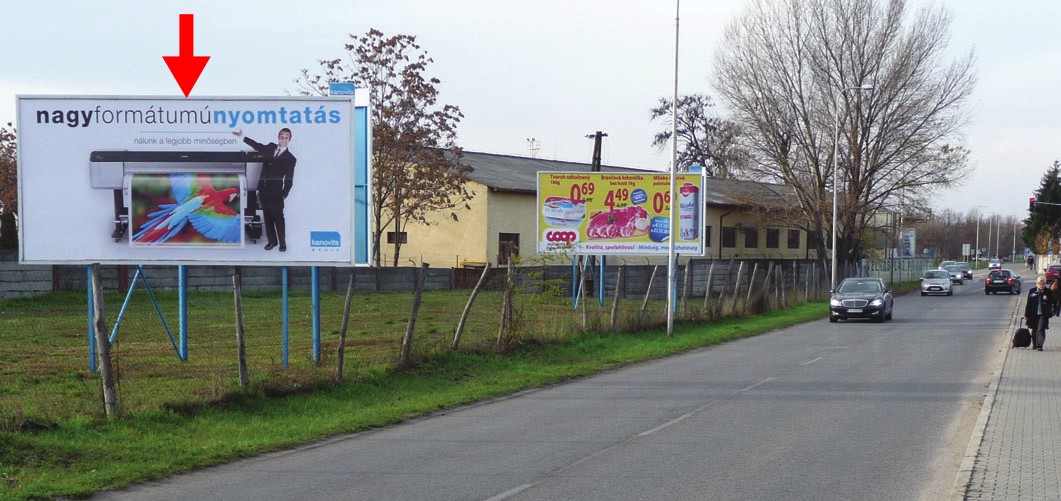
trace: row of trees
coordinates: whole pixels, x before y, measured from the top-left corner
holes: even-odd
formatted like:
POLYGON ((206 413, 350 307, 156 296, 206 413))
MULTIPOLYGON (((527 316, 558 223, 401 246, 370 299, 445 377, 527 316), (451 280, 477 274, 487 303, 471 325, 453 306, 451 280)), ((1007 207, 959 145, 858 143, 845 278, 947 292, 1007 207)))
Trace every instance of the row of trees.
POLYGON ((1011 215, 983 214, 974 209, 961 213, 946 208, 925 221, 916 224, 917 231, 916 240, 918 249, 932 249, 938 259, 959 260, 963 259, 963 244, 969 244, 971 248, 979 244, 981 257, 987 258, 1009 256, 1013 253, 1022 254, 1025 246, 1022 234, 1023 225, 1017 217, 1011 215))
POLYGON ((9 122, 6 127, 0 127, 0 249, 8 250, 17 248, 17 236, 16 215, 18 210, 17 199, 16 131, 9 122))

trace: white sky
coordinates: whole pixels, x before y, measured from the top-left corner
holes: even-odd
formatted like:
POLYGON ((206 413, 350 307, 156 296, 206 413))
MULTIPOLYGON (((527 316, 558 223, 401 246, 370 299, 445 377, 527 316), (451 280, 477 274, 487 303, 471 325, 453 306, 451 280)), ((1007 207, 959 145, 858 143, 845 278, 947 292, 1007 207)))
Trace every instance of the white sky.
MULTIPOLYGON (((195 54, 212 56, 191 96, 263 96, 292 94, 301 68, 317 68, 316 60, 340 57, 349 34, 363 34, 371 27, 392 34, 412 34, 435 61, 429 73, 441 79, 440 102, 459 106, 465 116, 459 128, 459 142, 466 150, 529 156, 527 137, 540 141, 540 158, 589 162, 593 144, 585 135, 604 130, 603 160, 605 164, 662 170, 668 168, 669 149, 657 153, 650 141, 663 124, 648 122, 649 110, 659 98, 671 96, 674 79, 674 2, 655 0, 452 0, 445 2, 426 0, 261 0, 253 2, 168 0, 58 1, 7 2, 0 10, 7 50, 0 60, 0 123, 14 122, 16 94, 177 95, 181 93, 161 57, 178 53, 178 14, 195 14, 195 54)), ((975 170, 961 186, 939 194, 936 209, 973 210, 1022 218, 1043 174, 1061 154, 1054 147, 1061 115, 1061 31, 1054 26, 1061 17, 1061 3, 1054 0, 938 0, 954 15, 950 50, 955 54, 976 50, 978 83, 970 104, 973 118, 965 132, 975 170)), ((718 99, 708 82, 714 50, 725 25, 742 10, 745 0, 687 0, 681 4, 678 93, 705 92, 718 99)), ((934 0, 909 0, 912 8, 934 0)))

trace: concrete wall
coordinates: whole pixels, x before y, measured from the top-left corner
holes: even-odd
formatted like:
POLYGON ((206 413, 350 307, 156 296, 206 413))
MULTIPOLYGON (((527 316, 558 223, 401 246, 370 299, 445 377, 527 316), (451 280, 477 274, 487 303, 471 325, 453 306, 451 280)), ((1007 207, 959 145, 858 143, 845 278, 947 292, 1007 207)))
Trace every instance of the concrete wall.
MULTIPOLYGON (((54 290, 86 290, 87 278, 87 266, 20 265, 17 261, 17 252, 0 251, 0 299, 35 295, 54 290)), ((402 291, 414 290, 418 268, 351 268, 319 267, 321 290, 345 290, 350 276, 354 275, 354 285, 357 290, 402 291)), ((232 288, 232 277, 238 268, 230 266, 187 266, 187 283, 189 291, 227 290, 232 288)), ((239 267, 243 290, 268 290, 281 288, 283 271, 275 267, 239 267)), ((125 290, 135 277, 136 266, 103 265, 100 272, 105 291, 125 290)), ((144 266, 144 272, 153 290, 176 290, 178 286, 177 266, 144 266)), ((452 270, 448 268, 429 268, 425 288, 429 290, 452 288, 452 270)), ((290 290, 308 290, 311 283, 311 269, 307 267, 289 267, 288 281, 290 290)))
MULTIPOLYGON (((703 298, 705 293, 720 294, 737 288, 746 291, 752 279, 758 288, 763 285, 771 262, 780 267, 786 288, 794 287, 814 295, 828 289, 828 269, 823 269, 812 261, 726 260, 694 258, 678 268, 679 295, 684 291, 687 267, 691 264, 689 296, 703 298)), ((35 295, 54 290, 86 290, 87 266, 26 266, 17 264, 17 253, 0 251, 0 299, 35 295)), ((361 291, 413 291, 419 267, 395 268, 319 268, 321 290, 344 291, 352 274, 355 289, 361 291)), ((269 267, 187 266, 188 288, 192 291, 230 290, 233 275, 239 271, 244 290, 271 290, 280 288, 282 281, 281 268, 269 267)), ((640 299, 648 288, 654 264, 628 264, 612 259, 605 268, 605 297, 613 298, 620 266, 626 266, 620 297, 640 299)), ((559 288, 563 296, 571 293, 572 265, 528 266, 515 268, 517 282, 525 289, 544 290, 548 286, 559 288)), ((460 283, 473 287, 480 273, 475 269, 428 268, 426 290, 449 289, 460 283)), ((923 263, 910 262, 906 273, 885 269, 875 264, 863 269, 840 269, 840 276, 869 275, 881 276, 886 282, 915 279, 923 269, 923 263)), ((136 267, 100 266, 105 291, 127 290, 135 275, 136 267)), ((153 290, 177 290, 177 266, 145 266, 144 270, 153 290)), ((289 290, 308 290, 311 282, 309 267, 289 267, 289 290)), ((655 278, 651 280, 651 297, 658 300, 666 297, 666 266, 659 266, 655 278)), ((599 268, 591 267, 587 270, 588 296, 598 295, 600 277, 599 268)), ((506 269, 492 268, 486 287, 497 290, 503 286, 506 269)))

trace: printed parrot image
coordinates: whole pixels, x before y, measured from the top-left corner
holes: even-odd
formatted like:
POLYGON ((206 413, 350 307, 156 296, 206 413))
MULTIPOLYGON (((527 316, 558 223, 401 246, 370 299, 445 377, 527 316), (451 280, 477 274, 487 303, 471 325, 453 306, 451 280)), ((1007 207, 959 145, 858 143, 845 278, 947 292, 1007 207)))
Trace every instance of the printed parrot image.
POLYGON ((140 226, 140 230, 132 236, 132 243, 143 245, 155 245, 165 243, 179 234, 189 222, 197 232, 208 240, 220 243, 239 244, 242 228, 240 214, 227 205, 239 196, 240 188, 234 187, 218 190, 214 186, 210 176, 206 174, 169 174, 169 190, 175 203, 162 203, 157 205, 158 210, 147 214, 148 221, 140 226))

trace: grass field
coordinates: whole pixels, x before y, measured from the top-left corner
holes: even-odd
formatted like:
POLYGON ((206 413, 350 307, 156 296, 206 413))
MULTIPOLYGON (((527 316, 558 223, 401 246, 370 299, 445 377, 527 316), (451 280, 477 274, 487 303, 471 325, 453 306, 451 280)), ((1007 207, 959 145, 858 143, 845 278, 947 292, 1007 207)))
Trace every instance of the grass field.
MULTIPOLYGON (((321 294, 321 349, 319 363, 313 361, 309 293, 293 293, 290 300, 289 365, 283 366, 280 297, 278 291, 242 294, 251 390, 239 391, 233 294, 192 293, 189 300, 189 360, 181 362, 148 296, 135 294, 111 349, 118 378, 119 419, 104 419, 99 375, 89 370, 85 293, 54 293, 34 298, 0 301, 0 498, 37 498, 74 497, 346 433, 395 423, 416 415, 547 384, 826 316, 823 302, 798 304, 788 309, 745 318, 679 323, 673 338, 658 328, 633 332, 640 300, 622 301, 619 330, 629 333, 607 333, 611 301, 602 309, 591 297, 588 310, 590 330, 582 331, 582 311, 573 309, 569 298, 546 294, 516 294, 515 326, 504 351, 496 348, 502 294, 488 291, 479 296, 457 351, 450 351, 454 331, 470 291, 427 291, 416 322, 413 369, 397 370, 395 365, 413 301, 413 293, 356 293, 345 349, 344 380, 333 382, 345 294, 321 294), (39 430, 21 429, 28 420, 50 428, 39 430)), ((176 335, 177 295, 159 294, 163 314, 176 335)), ((112 325, 123 296, 109 294, 105 300, 108 329, 112 325)), ((655 300, 649 306, 646 323, 661 325, 665 305, 655 300)))

